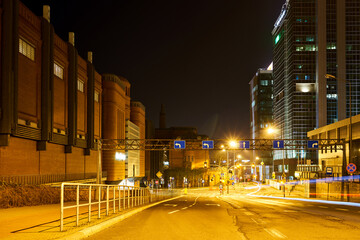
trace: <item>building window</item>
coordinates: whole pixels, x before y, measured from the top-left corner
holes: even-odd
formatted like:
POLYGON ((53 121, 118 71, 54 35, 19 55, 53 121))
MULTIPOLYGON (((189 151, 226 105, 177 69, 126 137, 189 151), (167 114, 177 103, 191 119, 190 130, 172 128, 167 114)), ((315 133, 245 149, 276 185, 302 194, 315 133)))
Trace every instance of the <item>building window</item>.
POLYGON ((84 92, 84 82, 82 80, 78 79, 77 83, 77 87, 78 91, 83 92, 84 92))
POLYGON ((268 85, 268 80, 260 80, 260 85, 264 86, 268 86, 269 84, 268 85))
POLYGON ((28 58, 33 61, 35 60, 35 48, 34 46, 30 44, 26 41, 21 38, 19 38, 19 52, 28 58))
POLYGON ((54 75, 61 79, 63 79, 64 73, 64 68, 60 65, 56 63, 54 63, 54 75))
POLYGON ((95 102, 99 102, 99 92, 95 90, 94 97, 95 102))

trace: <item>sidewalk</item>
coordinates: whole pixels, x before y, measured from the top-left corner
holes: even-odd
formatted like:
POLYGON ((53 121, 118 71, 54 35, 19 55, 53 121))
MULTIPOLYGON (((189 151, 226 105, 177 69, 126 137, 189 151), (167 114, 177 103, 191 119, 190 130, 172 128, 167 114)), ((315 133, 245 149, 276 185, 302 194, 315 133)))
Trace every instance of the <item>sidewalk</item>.
MULTIPOLYGON (((4 209, 0 209, 0 239, 25 239, 29 240, 36 239, 78 239, 84 236, 90 232, 101 230, 118 221, 120 221, 145 209, 163 202, 168 201, 175 198, 170 198, 168 199, 124 210, 120 212, 113 213, 112 208, 109 212, 109 216, 104 216, 102 213, 102 219, 97 219, 97 209, 93 209, 92 216, 92 220, 89 224, 87 221, 88 215, 84 213, 81 217, 79 228, 75 226, 76 218, 74 215, 74 211, 69 210, 65 212, 64 229, 66 231, 60 232, 60 204, 36 206, 4 209), (86 229, 86 233, 78 234, 81 230, 85 232, 86 229)), ((83 209, 80 213, 85 211, 87 209, 83 209)))

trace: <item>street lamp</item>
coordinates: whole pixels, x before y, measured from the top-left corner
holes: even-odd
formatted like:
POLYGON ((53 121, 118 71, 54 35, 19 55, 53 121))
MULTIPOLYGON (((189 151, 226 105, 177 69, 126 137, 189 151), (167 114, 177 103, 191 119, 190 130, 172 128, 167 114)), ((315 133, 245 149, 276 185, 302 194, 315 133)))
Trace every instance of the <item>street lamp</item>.
MULTIPOLYGON (((286 180, 285 170, 285 160, 284 162, 285 156, 284 157, 285 149, 285 145, 284 148, 282 152, 283 157, 282 176, 284 176, 285 174, 285 178, 286 180)), ((272 127, 268 127, 267 130, 268 134, 274 134, 279 130, 277 129, 272 127)), ((283 141, 284 139, 284 133, 282 128, 281 130, 281 137, 283 141)), ((273 162, 273 171, 274 169, 274 160, 273 162)))
MULTIPOLYGON (((350 81, 349 80, 349 115, 350 115, 349 119, 350 123, 349 128, 349 164, 352 160, 352 95, 351 97, 352 91, 352 85, 350 81)), ((333 79, 337 81, 344 81, 346 84, 348 81, 345 79, 341 79, 337 78, 333 75, 329 74, 325 74, 325 78, 328 79, 333 79)), ((345 167, 344 162, 343 164, 343 170, 345 167)), ((346 172, 347 171, 343 171, 343 176, 346 172)))

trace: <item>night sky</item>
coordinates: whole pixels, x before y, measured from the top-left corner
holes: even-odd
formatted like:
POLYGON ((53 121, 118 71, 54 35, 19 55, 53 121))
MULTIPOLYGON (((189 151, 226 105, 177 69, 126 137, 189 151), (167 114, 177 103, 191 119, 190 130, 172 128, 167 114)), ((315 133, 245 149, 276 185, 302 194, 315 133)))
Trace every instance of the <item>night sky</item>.
POLYGON ((258 68, 268 67, 272 60, 272 43, 271 32, 285 0, 141 0, 126 0, 108 1, 90 0, 86 1, 74 0, 68 1, 22 0, 32 11, 41 17, 43 4, 51 5, 51 21, 55 28, 55 32, 63 39, 67 41, 69 32, 75 32, 75 45, 82 57, 86 59, 86 51, 94 51, 94 66, 99 73, 112 73, 126 77, 131 83, 131 99, 140 101, 146 106, 146 116, 158 127, 160 105, 165 103, 167 126, 196 126, 200 134, 205 134, 214 138, 249 137, 250 108, 249 99, 249 83, 258 68))

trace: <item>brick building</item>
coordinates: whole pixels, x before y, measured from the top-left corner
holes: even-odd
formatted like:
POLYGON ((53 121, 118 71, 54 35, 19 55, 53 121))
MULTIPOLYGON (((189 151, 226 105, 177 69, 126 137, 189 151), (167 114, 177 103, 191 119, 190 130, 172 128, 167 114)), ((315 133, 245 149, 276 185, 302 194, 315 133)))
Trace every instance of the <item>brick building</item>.
MULTIPOLYGON (((99 154, 97 149, 99 139, 104 138, 125 138, 125 120, 130 118, 131 114, 130 93, 130 84, 126 79, 120 78, 121 87, 115 82, 111 82, 107 75, 102 76, 96 72, 92 62, 92 52, 88 53, 87 60, 80 57, 75 47, 75 37, 73 33, 69 33, 69 41, 65 42, 57 36, 50 22, 50 8, 45 5, 43 17, 36 16, 23 4, 16 0, 0 0, 0 37, 1 45, 0 50, 1 60, 0 77, 0 180, 30 183, 40 183, 82 179, 96 177, 99 154), (115 107, 109 108, 109 102, 114 95, 109 96, 105 94, 116 90, 120 92, 115 101, 120 103, 115 107), (108 130, 111 126, 115 129, 115 133, 108 130), (113 120, 115 115, 118 119, 117 125, 113 120)), ((115 164, 105 158, 102 169, 107 172, 109 180, 123 178, 124 174, 114 172, 125 172, 124 163, 115 164)), ((135 107, 133 116, 135 123, 141 128, 141 136, 145 134, 145 109, 142 105, 141 111, 135 107)), ((144 166, 140 172, 144 174, 144 166)))

